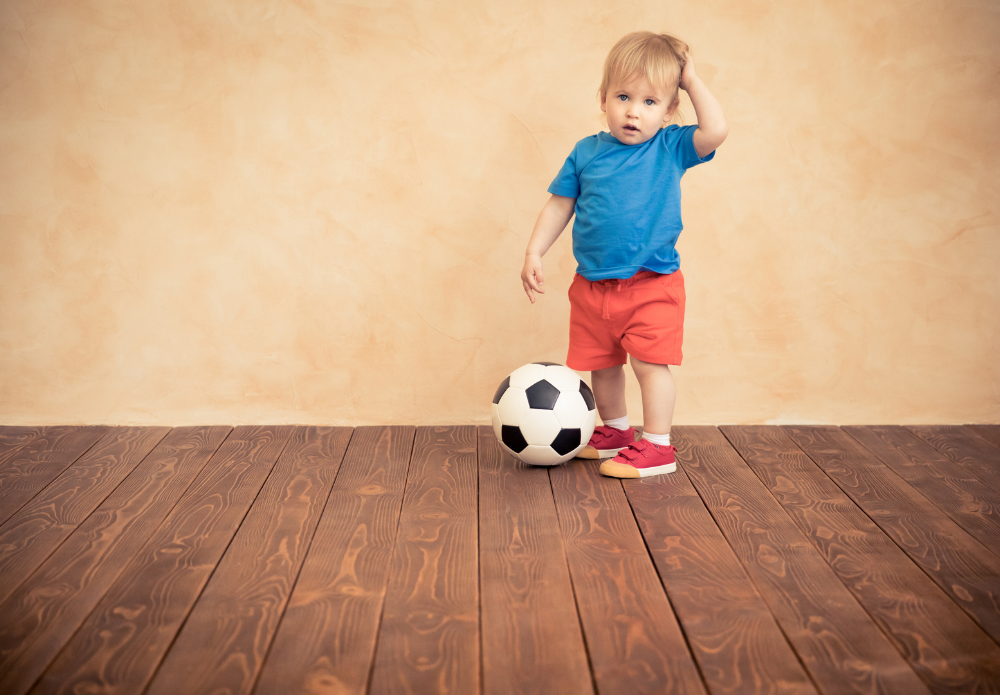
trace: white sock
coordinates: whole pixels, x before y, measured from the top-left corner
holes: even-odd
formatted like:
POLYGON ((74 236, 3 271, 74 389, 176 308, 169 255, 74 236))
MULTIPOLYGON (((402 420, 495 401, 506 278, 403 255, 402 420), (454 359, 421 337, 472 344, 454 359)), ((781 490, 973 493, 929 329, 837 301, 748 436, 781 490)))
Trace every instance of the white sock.
POLYGON ((629 427, 629 420, 627 414, 624 416, 619 418, 608 420, 603 420, 603 425, 620 430, 627 430, 629 427))
POLYGON ((644 431, 642 435, 642 439, 645 439, 654 444, 662 446, 670 446, 670 434, 652 434, 644 431))

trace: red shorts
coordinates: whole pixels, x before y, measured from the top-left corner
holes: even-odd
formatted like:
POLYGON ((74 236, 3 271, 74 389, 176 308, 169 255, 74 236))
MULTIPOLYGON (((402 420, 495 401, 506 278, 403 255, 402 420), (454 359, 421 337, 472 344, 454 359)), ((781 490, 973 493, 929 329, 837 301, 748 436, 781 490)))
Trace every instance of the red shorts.
POLYGON ((567 365, 576 371, 592 371, 625 364, 628 355, 649 363, 667 365, 680 365, 682 358, 683 321, 686 295, 681 271, 666 275, 644 270, 628 279, 611 279, 591 282, 577 273, 569 290, 570 310, 570 338, 567 365))

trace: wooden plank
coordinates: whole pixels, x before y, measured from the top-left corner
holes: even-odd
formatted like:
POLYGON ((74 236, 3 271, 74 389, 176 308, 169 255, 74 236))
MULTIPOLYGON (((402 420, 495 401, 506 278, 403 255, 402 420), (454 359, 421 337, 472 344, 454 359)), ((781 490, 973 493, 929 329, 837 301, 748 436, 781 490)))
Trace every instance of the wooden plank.
POLYGON ((297 427, 282 454, 155 675, 147 691, 153 694, 246 694, 251 691, 312 538, 352 432, 350 428, 297 427))
POLYGON ((722 427, 722 431, 812 543, 928 687, 935 693, 996 693, 1000 688, 1000 648, 901 551, 797 446, 780 427, 773 426, 722 427))
POLYGON ((230 431, 229 427, 174 428, 113 492, 0 607, 0 693, 26 693, 65 644, 199 473, 230 431))
POLYGON ((42 435, 45 428, 39 427, 0 426, 0 466, 33 440, 42 435))
POLYGON ((549 473, 579 612, 587 642, 596 687, 600 694, 702 694, 705 689, 682 632, 654 568, 619 480, 600 476, 596 461, 574 460, 567 464, 550 469, 549 473))
POLYGON ((928 500, 839 429, 824 427, 792 427, 786 429, 793 439, 840 487, 902 549, 964 610, 997 642, 1000 638, 1000 560, 950 519, 928 500))
POLYGON ((290 426, 239 426, 231 434, 161 526, 126 567, 97 606, 40 679, 33 692, 48 693, 142 693, 274 465, 292 430, 290 426))
POLYGON ((297 427, 279 460, 182 629, 149 688, 149 693, 250 692, 327 498, 352 430, 348 428, 297 427))
POLYGON ((0 524, 2 524, 96 443, 109 429, 105 426, 54 426, 45 429, 43 434, 31 442, 0 466, 0 524))
POLYGON ((815 694, 816 690, 764 601, 753 584, 682 468, 673 474, 621 481, 653 560, 711 694, 815 694))
POLYGON ((364 694, 370 675, 381 614, 415 429, 407 426, 356 427, 299 576, 260 675, 255 692, 261 694, 364 694))
POLYGON ((898 426, 857 426, 842 428, 846 432, 992 552, 1000 556, 1000 494, 986 486, 967 470, 945 457, 904 427, 898 426))
POLYGON ((821 693, 926 693, 927 689, 842 583, 819 553, 719 431, 713 427, 679 427, 671 431, 679 461, 780 624, 821 693))
POLYGON ((1000 425, 992 424, 982 424, 978 425, 972 425, 966 426, 974 431, 993 445, 1000 448, 1000 425))
POLYGON ((111 429, 84 455, 68 468, 0 527, 0 601, 6 599, 105 499, 149 453, 168 432, 169 428, 122 427, 111 429))
POLYGON ((479 427, 479 474, 480 582, 482 603, 483 691, 487 694, 586 694, 594 692, 585 646, 578 616, 547 470, 529 467, 500 449, 491 427, 479 427))
POLYGON ((472 426, 421 428, 417 430, 407 481, 371 681, 372 694, 418 693, 427 694, 480 692, 480 672, 476 470, 476 429, 472 426))
POLYGON ((994 445, 976 432, 964 426, 907 426, 912 432, 932 446, 941 453, 973 474, 983 483, 1000 494, 1000 448, 994 445))

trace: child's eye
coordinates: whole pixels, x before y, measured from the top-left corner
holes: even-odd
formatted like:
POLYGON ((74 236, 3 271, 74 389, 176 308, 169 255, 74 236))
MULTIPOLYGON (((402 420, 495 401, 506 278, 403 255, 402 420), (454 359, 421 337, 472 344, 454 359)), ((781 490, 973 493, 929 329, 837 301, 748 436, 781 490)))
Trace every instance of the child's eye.
POLYGON ((628 98, 627 95, 619 95, 620 102, 621 101, 627 101, 628 98))
POLYGON ((651 106, 655 104, 655 101, 651 99, 648 99, 644 101, 649 106, 651 106))

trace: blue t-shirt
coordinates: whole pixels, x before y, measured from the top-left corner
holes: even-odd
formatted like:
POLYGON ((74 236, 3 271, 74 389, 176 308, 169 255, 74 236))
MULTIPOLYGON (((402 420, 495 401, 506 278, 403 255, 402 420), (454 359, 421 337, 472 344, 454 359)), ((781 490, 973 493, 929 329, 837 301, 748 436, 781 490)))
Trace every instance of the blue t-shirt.
POLYGON ((680 200, 680 180, 687 168, 713 159, 715 151, 700 159, 693 145, 693 135, 698 125, 683 126, 671 125, 658 131, 654 137, 638 145, 623 144, 605 131, 579 141, 548 189, 551 194, 576 198, 573 234, 573 252, 578 263, 577 272, 590 281, 614 278, 625 279, 644 269, 664 274, 679 270, 680 261, 675 245, 682 228, 680 200))

